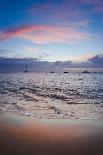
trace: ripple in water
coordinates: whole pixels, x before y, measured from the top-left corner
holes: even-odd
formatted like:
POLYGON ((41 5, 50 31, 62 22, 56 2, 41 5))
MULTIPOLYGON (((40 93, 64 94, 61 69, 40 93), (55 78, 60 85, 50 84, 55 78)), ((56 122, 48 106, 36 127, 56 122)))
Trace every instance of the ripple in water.
POLYGON ((37 117, 48 118, 67 118, 72 119, 70 118, 85 119, 102 119, 103 117, 103 73, 82 74, 78 73, 61 74, 55 73, 56 74, 42 73, 28 73, 26 74, 22 73, 18 73, 16 74, 0 74, 0 109, 4 111, 15 111, 23 114, 30 115, 37 117))

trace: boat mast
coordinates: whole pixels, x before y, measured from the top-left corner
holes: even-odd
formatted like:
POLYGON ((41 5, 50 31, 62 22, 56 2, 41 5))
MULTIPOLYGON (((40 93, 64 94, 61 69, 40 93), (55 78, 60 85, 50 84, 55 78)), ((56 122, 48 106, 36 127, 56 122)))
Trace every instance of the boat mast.
POLYGON ((27 73, 27 63, 26 66, 26 70, 25 70, 27 73))
POLYGON ((27 65, 26 63, 24 72, 28 72, 27 65))

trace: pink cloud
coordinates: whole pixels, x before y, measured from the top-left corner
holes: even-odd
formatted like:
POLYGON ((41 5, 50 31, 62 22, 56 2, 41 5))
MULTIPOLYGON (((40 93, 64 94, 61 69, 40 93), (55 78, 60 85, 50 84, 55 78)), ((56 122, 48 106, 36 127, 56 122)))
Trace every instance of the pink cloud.
POLYGON ((0 41, 7 40, 5 39, 17 38, 17 37, 29 40, 35 43, 54 43, 67 42, 65 43, 72 42, 79 42, 81 41, 90 39, 90 36, 86 33, 78 31, 74 26, 74 28, 72 27, 61 27, 45 25, 32 25, 30 26, 25 26, 17 28, 7 30, 0 35, 0 41))
POLYGON ((17 28, 11 28, 7 30, 0 34, 0 41, 1 41, 15 37, 20 36, 22 34, 33 31, 39 31, 48 30, 52 29, 48 26, 46 26, 42 25, 44 26, 36 25, 33 25, 29 26, 24 26, 17 28))

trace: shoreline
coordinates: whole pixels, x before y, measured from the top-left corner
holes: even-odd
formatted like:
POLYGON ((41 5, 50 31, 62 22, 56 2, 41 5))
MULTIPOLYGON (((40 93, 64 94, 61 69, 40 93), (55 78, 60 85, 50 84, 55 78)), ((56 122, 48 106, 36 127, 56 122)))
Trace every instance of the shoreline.
POLYGON ((0 124, 2 124, 0 128, 0 154, 3 155, 34 155, 87 155, 103 155, 103 121, 101 120, 57 120, 34 118, 30 116, 30 117, 19 114, 7 112, 0 112, 0 124))
POLYGON ((16 111, 4 111, 0 109, 0 115, 3 114, 7 114, 9 116, 14 115, 12 116, 22 117, 27 120, 29 119, 30 122, 30 119, 35 120, 40 120, 38 121, 43 120, 45 120, 46 122, 46 120, 51 122, 54 121, 59 121, 64 122, 65 121, 69 122, 70 120, 70 123, 73 119, 73 122, 80 121, 81 123, 81 121, 85 122, 89 121, 87 122, 97 121, 95 122, 100 121, 102 121, 103 119, 103 118, 84 118, 86 117, 80 118, 82 117, 78 118, 77 117, 75 118, 76 117, 72 118, 67 118, 69 117, 65 118, 60 118, 56 117, 58 118, 54 117, 44 117, 36 115, 33 115, 28 113, 16 111))

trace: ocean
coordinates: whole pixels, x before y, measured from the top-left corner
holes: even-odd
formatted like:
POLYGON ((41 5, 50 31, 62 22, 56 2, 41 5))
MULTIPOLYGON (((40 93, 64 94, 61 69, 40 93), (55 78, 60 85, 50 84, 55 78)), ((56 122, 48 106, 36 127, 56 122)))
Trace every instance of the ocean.
POLYGON ((103 119, 103 73, 89 73, 85 74, 81 73, 47 73, 31 73, 27 72, 29 73, 0 73, 0 111, 4 111, 15 112, 20 113, 24 115, 38 117, 36 118, 58 119, 103 119))

